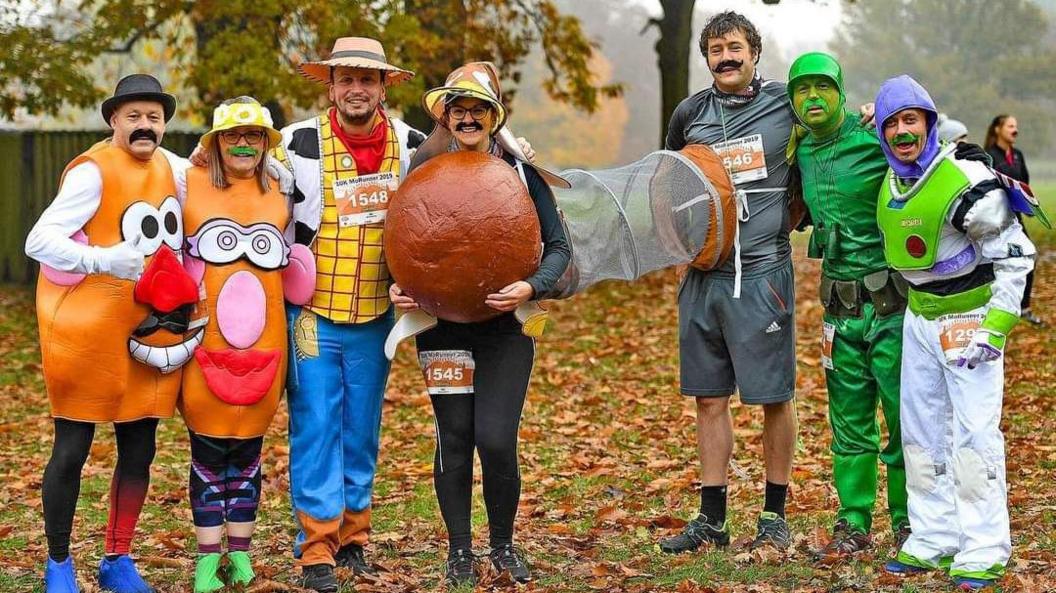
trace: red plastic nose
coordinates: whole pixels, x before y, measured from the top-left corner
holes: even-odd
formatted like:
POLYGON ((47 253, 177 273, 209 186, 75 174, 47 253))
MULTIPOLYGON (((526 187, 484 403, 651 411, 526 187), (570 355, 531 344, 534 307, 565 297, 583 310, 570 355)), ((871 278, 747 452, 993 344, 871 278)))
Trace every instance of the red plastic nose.
POLYGON ((187 304, 195 304, 198 300, 198 290, 196 284, 174 253, 167 245, 163 244, 159 250, 154 254, 134 289, 134 297, 137 302, 151 306, 156 311, 167 313, 187 304))

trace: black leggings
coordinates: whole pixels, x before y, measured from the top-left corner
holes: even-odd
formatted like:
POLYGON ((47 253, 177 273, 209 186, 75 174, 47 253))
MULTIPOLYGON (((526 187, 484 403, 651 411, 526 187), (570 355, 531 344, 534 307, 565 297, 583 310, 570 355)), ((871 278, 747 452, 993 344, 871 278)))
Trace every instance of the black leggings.
POLYGON ((434 482, 440 509, 448 531, 451 550, 471 548, 471 497, 474 448, 478 451, 482 464, 484 498, 489 521, 490 543, 492 547, 512 543, 514 522, 520 495, 520 480, 517 449, 518 428, 534 359, 534 341, 521 333, 520 324, 509 314, 485 322, 472 324, 459 324, 442 321, 434 328, 417 336, 418 353, 447 350, 470 351, 474 362, 473 394, 431 394, 437 429, 437 447, 434 459, 434 482))
MULTIPOLYGON (((56 418, 54 444, 51 457, 44 473, 42 490, 45 530, 50 557, 61 562, 68 556, 73 520, 80 488, 81 471, 89 454, 95 431, 95 424, 56 418)), ((155 434, 159 419, 149 418, 136 421, 114 424, 118 454, 110 492, 110 510, 105 539, 105 551, 107 555, 127 554, 149 484, 149 469, 155 454, 155 434)))
POLYGON ((218 438, 201 435, 189 430, 191 454, 189 493, 194 524, 198 527, 213 527, 222 525, 226 522, 255 522, 260 499, 261 477, 261 452, 264 437, 240 438, 218 438))

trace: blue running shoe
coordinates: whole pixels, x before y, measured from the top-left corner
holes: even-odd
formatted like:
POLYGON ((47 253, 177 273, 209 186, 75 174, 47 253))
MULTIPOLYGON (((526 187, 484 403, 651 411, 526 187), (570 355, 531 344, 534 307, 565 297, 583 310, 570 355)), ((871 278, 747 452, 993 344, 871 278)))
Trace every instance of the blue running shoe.
POLYGON ((57 562, 48 556, 44 578, 45 584, 45 593, 80 593, 77 583, 72 560, 72 556, 68 556, 63 562, 57 562))
POLYGON ((953 581, 959 590, 972 592, 982 590, 995 585, 996 581, 992 579, 981 578, 962 576, 953 576, 953 581))
POLYGON ((127 555, 121 555, 112 560, 105 558, 100 562, 98 579, 100 585, 103 590, 115 593, 154 593, 153 589, 144 581, 138 572, 132 559, 127 555))
POLYGON ((889 574, 900 576, 910 576, 924 573, 929 571, 930 569, 903 562, 897 558, 885 562, 884 569, 889 574))

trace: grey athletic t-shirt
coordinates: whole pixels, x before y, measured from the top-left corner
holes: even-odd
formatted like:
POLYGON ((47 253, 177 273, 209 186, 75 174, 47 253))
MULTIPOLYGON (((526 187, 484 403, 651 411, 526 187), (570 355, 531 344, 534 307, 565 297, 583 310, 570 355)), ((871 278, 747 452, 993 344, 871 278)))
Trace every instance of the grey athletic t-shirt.
MULTIPOLYGON (((678 150, 689 144, 706 144, 717 151, 731 169, 736 187, 747 191, 748 221, 740 223, 740 254, 743 273, 773 266, 790 258, 788 196, 786 188, 760 192, 754 191, 788 187, 791 172, 784 156, 794 122, 785 84, 774 81, 764 81, 759 93, 750 103, 737 106, 722 105, 709 87, 682 101, 672 115, 666 140, 667 150, 678 150)), ((716 273, 733 275, 735 269, 732 255, 716 273)))

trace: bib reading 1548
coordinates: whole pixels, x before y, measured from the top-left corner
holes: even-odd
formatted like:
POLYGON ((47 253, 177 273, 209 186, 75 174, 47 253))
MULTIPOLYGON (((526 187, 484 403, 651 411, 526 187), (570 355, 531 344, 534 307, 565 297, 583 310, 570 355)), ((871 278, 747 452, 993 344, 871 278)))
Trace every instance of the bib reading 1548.
POLYGON ((394 172, 384 172, 347 179, 333 181, 334 200, 337 206, 339 225, 343 227, 356 226, 384 222, 389 204, 395 195, 398 184, 398 178, 394 172))

